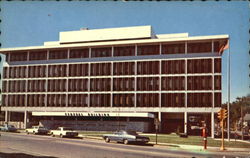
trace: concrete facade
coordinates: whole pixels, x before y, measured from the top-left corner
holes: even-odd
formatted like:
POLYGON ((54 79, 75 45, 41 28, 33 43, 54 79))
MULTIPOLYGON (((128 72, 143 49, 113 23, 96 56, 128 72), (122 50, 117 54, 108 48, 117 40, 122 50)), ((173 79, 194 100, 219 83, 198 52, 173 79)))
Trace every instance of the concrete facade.
MULTIPOLYGON (((145 26, 141 27, 134 27, 111 29, 85 30, 61 33, 59 41, 49 42, 45 42, 44 46, 12 48, 0 49, 0 53, 6 55, 6 60, 1 62, 6 63, 3 70, 2 110, 6 112, 5 121, 12 121, 8 117, 8 112, 24 112, 24 126, 36 119, 31 112, 82 112, 129 113, 133 114, 140 113, 144 113, 153 114, 161 123, 160 130, 163 131, 170 127, 164 126, 169 124, 173 121, 179 122, 177 126, 173 125, 172 132, 177 130, 177 128, 181 128, 183 133, 188 133, 191 122, 191 118, 209 120, 210 131, 212 138, 214 133, 215 113, 220 109, 221 103, 221 48, 223 48, 229 37, 228 35, 221 35, 189 37, 187 33, 177 34, 170 34, 156 35, 150 26, 145 26), (93 36, 98 33, 103 36, 93 36), (112 36, 109 32, 115 32, 112 36), (174 117, 175 112, 179 114, 174 117)), ((125 127, 136 126, 141 127, 135 130, 150 129, 144 124, 152 124, 152 122, 144 123, 143 121, 135 122, 131 122, 125 127)), ((38 120, 41 122, 48 122, 52 118, 46 118, 46 120, 38 120)), ((108 127, 112 121, 106 124, 107 130, 112 128, 108 127)), ((101 125, 96 122, 95 127, 101 125)), ((82 124, 86 125, 83 120, 82 124)))

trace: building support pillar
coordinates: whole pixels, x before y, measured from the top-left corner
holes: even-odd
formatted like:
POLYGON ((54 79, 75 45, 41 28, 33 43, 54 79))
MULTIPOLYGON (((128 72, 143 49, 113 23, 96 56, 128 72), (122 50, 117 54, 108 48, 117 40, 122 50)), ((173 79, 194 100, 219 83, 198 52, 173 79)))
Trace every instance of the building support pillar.
POLYGON ((27 111, 24 111, 24 129, 28 128, 27 127, 28 119, 28 115, 27 117, 28 113, 27 111))
POLYGON ((161 112, 158 112, 158 117, 159 123, 159 127, 158 131, 161 132, 162 128, 161 114, 161 112))
POLYGON ((7 124, 10 120, 10 112, 6 110, 5 113, 5 121, 7 124))
POLYGON ((184 112, 184 133, 187 134, 187 112, 184 112))
POLYGON ((214 138, 214 132, 215 128, 214 119, 214 112, 212 112, 211 115, 211 138, 214 138))

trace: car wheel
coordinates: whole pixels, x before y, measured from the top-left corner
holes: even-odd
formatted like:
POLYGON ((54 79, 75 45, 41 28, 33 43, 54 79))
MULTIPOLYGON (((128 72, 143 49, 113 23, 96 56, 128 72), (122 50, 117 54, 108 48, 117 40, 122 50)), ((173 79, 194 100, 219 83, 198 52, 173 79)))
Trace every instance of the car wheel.
POLYGON ((55 136, 52 132, 51 135, 52 137, 56 137, 55 136))
POLYGON ((107 143, 111 142, 110 141, 110 140, 107 136, 105 139, 106 144, 107 143))
POLYGON ((27 134, 30 134, 28 133, 30 132, 26 131, 27 134))
POLYGON ((123 140, 123 143, 127 145, 129 143, 127 139, 123 140))
POLYGON ((35 131, 33 131, 34 136, 35 135, 35 131))
POLYGON ((64 135, 60 134, 60 138, 63 138, 63 136, 64 135))

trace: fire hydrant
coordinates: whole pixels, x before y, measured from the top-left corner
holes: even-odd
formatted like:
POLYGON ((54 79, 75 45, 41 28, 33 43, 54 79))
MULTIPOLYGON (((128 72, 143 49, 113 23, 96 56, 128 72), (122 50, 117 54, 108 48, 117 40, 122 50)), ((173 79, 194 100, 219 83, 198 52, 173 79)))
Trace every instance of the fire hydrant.
POLYGON ((204 149, 207 149, 207 135, 206 124, 204 124, 204 126, 202 128, 202 134, 204 145, 204 149))

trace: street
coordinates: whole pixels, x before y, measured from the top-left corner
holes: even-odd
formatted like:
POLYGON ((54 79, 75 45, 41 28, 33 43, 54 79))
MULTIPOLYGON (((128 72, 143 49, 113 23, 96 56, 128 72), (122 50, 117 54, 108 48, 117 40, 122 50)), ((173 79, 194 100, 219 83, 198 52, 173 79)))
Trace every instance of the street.
POLYGON ((222 157, 226 155, 226 157, 236 157, 238 156, 247 157, 247 155, 240 155, 236 153, 238 155, 233 155, 229 153, 217 152, 202 151, 196 152, 181 150, 176 147, 158 146, 150 145, 127 145, 116 143, 105 143, 104 141, 87 139, 74 139, 53 137, 49 136, 37 135, 27 135, 23 133, 7 133, 1 132, 0 141, 0 158, 20 157, 25 158, 47 158, 51 157, 58 158, 150 158, 183 157, 222 157))

